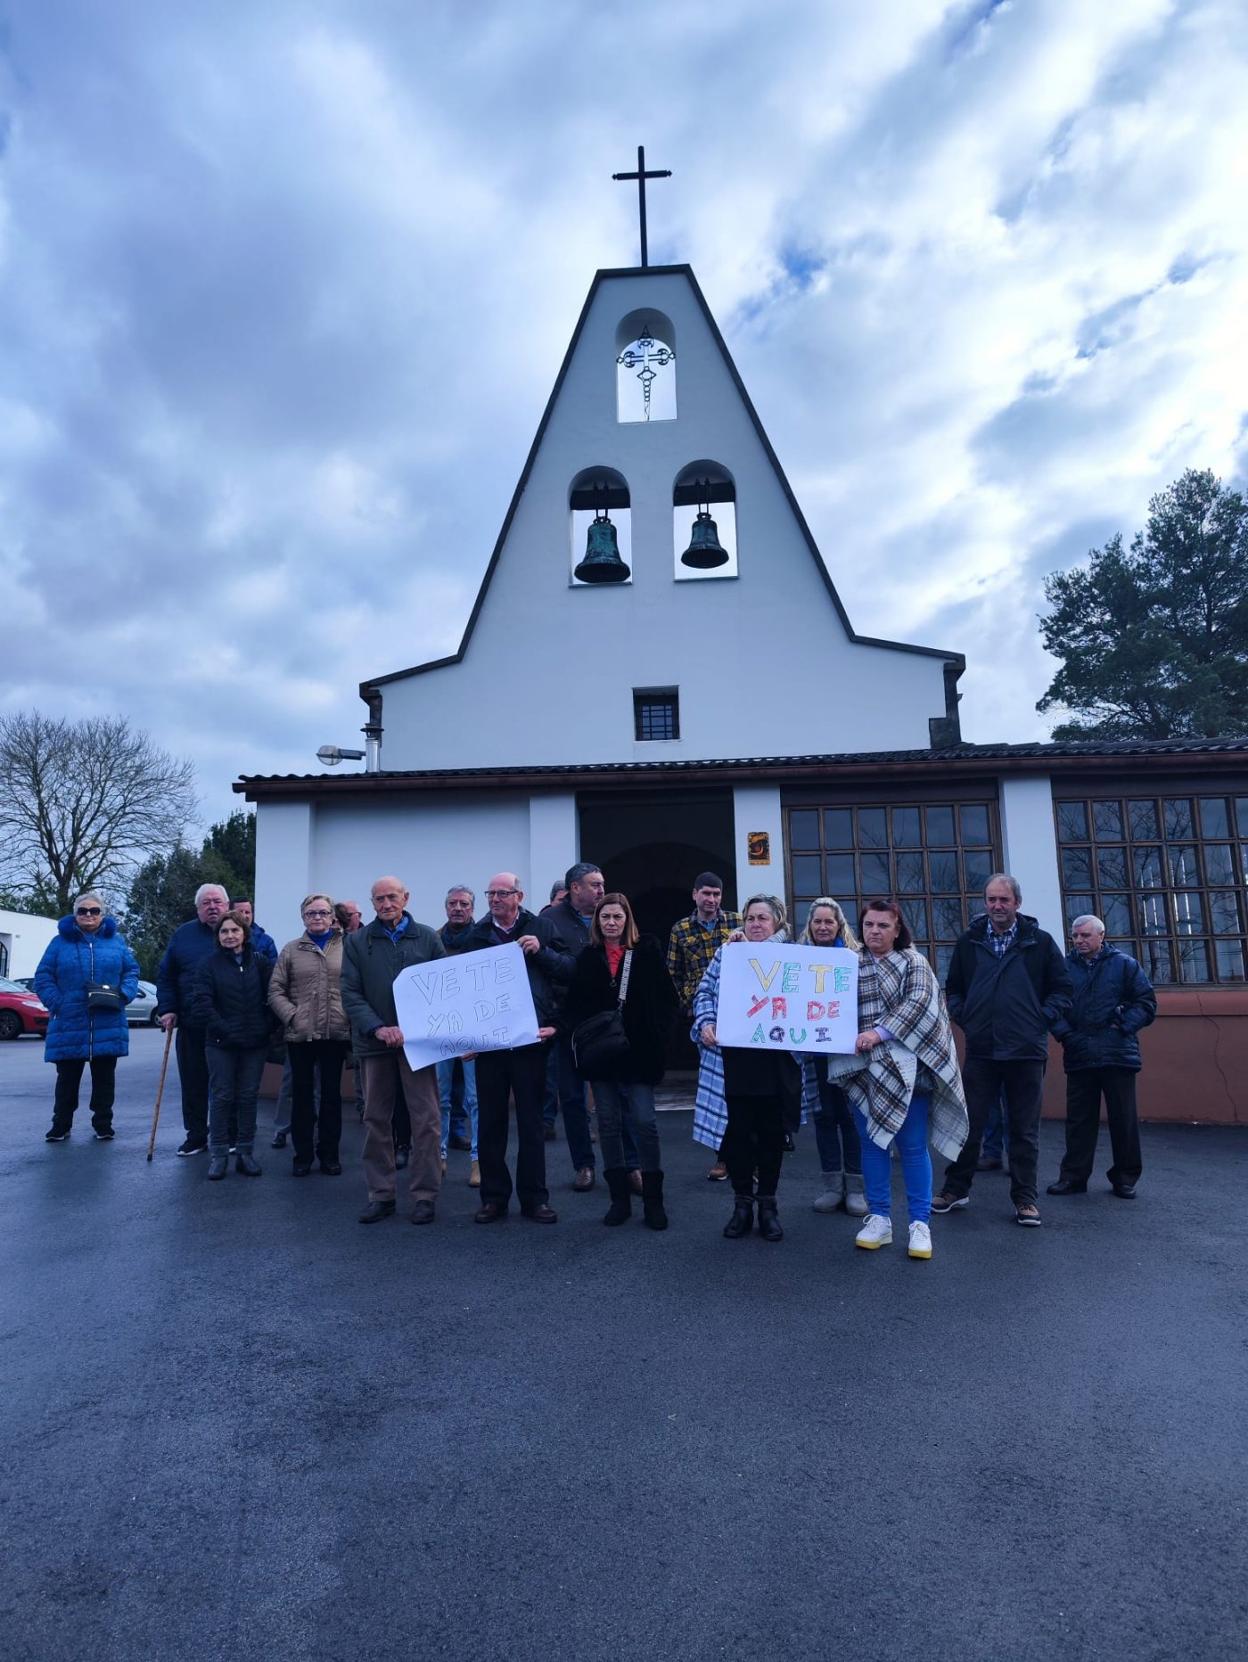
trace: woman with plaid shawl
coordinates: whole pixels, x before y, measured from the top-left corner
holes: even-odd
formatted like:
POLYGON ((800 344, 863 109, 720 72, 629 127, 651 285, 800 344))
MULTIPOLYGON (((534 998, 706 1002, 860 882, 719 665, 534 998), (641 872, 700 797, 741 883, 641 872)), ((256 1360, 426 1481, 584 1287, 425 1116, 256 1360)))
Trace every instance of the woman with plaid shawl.
POLYGON ((928 1146, 929 1137, 941 1154, 954 1159, 968 1136, 967 1110, 950 1027, 936 978, 925 958, 915 948, 898 904, 892 899, 869 900, 860 918, 864 941, 859 970, 859 1032, 854 1055, 828 1057, 828 1077, 844 1086, 860 1133, 863 1173, 869 1211, 854 1244, 870 1251, 892 1243, 890 1149, 895 1140, 900 1157, 909 1213, 909 1257, 931 1258, 932 1167, 928 1146))

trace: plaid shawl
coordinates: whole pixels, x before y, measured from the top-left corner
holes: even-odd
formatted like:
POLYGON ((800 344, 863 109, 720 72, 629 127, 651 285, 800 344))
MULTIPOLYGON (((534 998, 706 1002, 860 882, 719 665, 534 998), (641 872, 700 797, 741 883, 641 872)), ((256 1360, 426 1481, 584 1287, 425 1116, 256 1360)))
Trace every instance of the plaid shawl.
POLYGON ((859 1029, 886 1027, 893 1037, 864 1054, 827 1057, 827 1078, 842 1085, 852 1106, 864 1116, 872 1142, 887 1149, 903 1124, 915 1089, 932 1091, 929 1140, 942 1155, 954 1160, 968 1137, 968 1117, 954 1043, 941 992, 929 963, 912 947, 877 958, 864 949, 859 956, 859 1029))

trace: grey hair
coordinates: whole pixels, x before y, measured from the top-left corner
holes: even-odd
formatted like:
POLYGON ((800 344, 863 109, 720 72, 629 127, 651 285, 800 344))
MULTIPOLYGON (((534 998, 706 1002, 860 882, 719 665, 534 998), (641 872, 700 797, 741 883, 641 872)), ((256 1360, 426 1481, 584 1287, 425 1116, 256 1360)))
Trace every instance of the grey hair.
POLYGON ((579 882, 589 875, 601 872, 601 868, 594 862, 579 862, 569 867, 565 875, 565 884, 569 890, 573 884, 579 882))
POLYGON ((1021 904, 1022 898, 1022 892, 1018 880, 1010 874, 1005 872, 993 872, 987 880, 984 887, 986 895, 987 887, 996 882, 1005 882, 1010 886, 1016 903, 1021 904))
POLYGON ((814 911, 821 906, 832 910, 838 922, 839 930, 848 948, 856 951, 860 949, 860 943, 849 923, 842 906, 835 898, 826 895, 817 897, 811 901, 808 908, 806 926, 798 939, 798 944, 813 944, 810 934, 810 924, 814 911))
POLYGON ((779 897, 763 893, 757 893, 749 897, 742 906, 741 915, 743 922, 751 906, 758 904, 765 905, 772 914, 777 930, 787 929, 788 920, 786 907, 779 897))
POLYGON ((1083 925, 1092 925, 1103 934, 1107 933, 1103 920, 1093 914, 1081 914, 1073 919, 1070 927, 1072 931, 1083 925))
POLYGON ((230 903, 228 891, 224 886, 218 883, 207 882, 200 885, 195 892, 194 903, 197 907, 203 896, 212 891, 218 892, 226 898, 227 907, 230 903))
POLYGON ((466 893, 475 906, 475 892, 471 887, 465 883, 457 883, 451 885, 447 890, 445 898, 449 899, 452 894, 466 893))
POLYGON ((102 916, 107 909, 104 900, 97 891, 87 890, 77 895, 73 903, 74 910, 84 901, 94 901, 100 905, 102 916))

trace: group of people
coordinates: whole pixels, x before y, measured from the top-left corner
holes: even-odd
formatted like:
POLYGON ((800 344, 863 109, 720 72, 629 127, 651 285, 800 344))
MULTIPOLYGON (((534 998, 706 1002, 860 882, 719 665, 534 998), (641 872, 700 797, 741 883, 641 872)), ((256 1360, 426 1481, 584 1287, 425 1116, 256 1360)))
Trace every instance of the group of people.
MULTIPOLYGON (((207 1178, 261 1174, 255 1150, 258 1091, 265 1062, 278 1042, 287 1050, 293 1176, 341 1176, 342 1072, 352 1061, 364 1128, 365 1225, 396 1214, 398 1171, 408 1168, 412 1224, 435 1221, 459 1086, 481 1225, 505 1219, 514 1193, 524 1218, 556 1223, 545 1172, 551 1108, 562 1112, 576 1192, 593 1189, 597 1174, 586 1091, 592 1091, 611 1227, 628 1221, 636 1196, 651 1229, 668 1227, 655 1097, 682 1017, 699 1058, 693 1136, 716 1153, 708 1178, 731 1183, 734 1205, 723 1235, 782 1240, 778 1193, 784 1156, 802 1122, 813 1120, 822 1178, 814 1209, 861 1219, 855 1245, 872 1251, 892 1243, 891 1158, 895 1149, 906 1194, 909 1256, 931 1258, 930 1216, 966 1208, 990 1116, 1004 1113, 1014 1219, 1037 1227, 1038 1128, 1049 1033, 1064 1046, 1068 1097, 1066 1153, 1050 1195, 1083 1193, 1093 1169, 1102 1096, 1109 1112, 1112 1193, 1132 1199, 1142 1169, 1133 1084, 1141 1062, 1137 1033, 1155 1017, 1156 997, 1140 965, 1106 941, 1099 918, 1076 918, 1068 954, 1022 910, 1017 880, 995 873, 985 888, 985 910, 956 943, 943 993, 895 898, 878 896, 861 906, 858 939, 839 901, 824 895, 810 905, 800 942, 858 954, 858 1034, 853 1053, 824 1056, 719 1044, 716 1020, 724 946, 790 938, 784 902, 769 894, 751 895, 739 915, 723 908, 723 881, 711 871, 696 877, 692 912, 673 926, 666 946, 639 932, 628 897, 608 890, 599 866, 579 861, 537 915, 526 908, 519 876, 503 871, 490 878, 479 920, 472 889, 459 883, 447 891, 445 924, 436 930, 411 917, 407 885, 392 875, 374 882, 367 925, 357 904, 314 892, 301 903, 302 932, 281 948, 255 923, 251 904, 207 883, 195 895, 196 916, 175 931, 157 971, 158 1020, 175 1039, 185 1134, 179 1156, 207 1153, 207 1178), (414 1069, 408 1062, 394 998, 394 979, 408 967, 513 942, 521 948, 539 1029, 536 1042, 414 1069), (514 1177, 507 1161, 511 1105, 517 1126, 514 1177), (931 1147, 949 1162, 934 1194, 931 1147), (965 1058, 959 1063, 949 1018, 963 1030, 965 1058)), ((111 1139, 116 1062, 129 1048, 124 1007, 137 991, 138 964, 97 894, 80 895, 36 971, 36 989, 51 1013, 46 1054, 57 1070, 50 1143, 69 1138, 83 1072, 90 1067, 92 1123, 97 1140, 111 1139)))

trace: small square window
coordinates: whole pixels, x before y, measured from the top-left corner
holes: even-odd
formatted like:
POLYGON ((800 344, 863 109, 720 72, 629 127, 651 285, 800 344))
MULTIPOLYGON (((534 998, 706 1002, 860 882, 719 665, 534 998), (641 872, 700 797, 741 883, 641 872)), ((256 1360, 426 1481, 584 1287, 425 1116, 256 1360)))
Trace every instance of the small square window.
POLYGON ((635 738, 640 741, 667 741, 679 739, 679 701, 678 688, 661 689, 633 689, 635 738))

